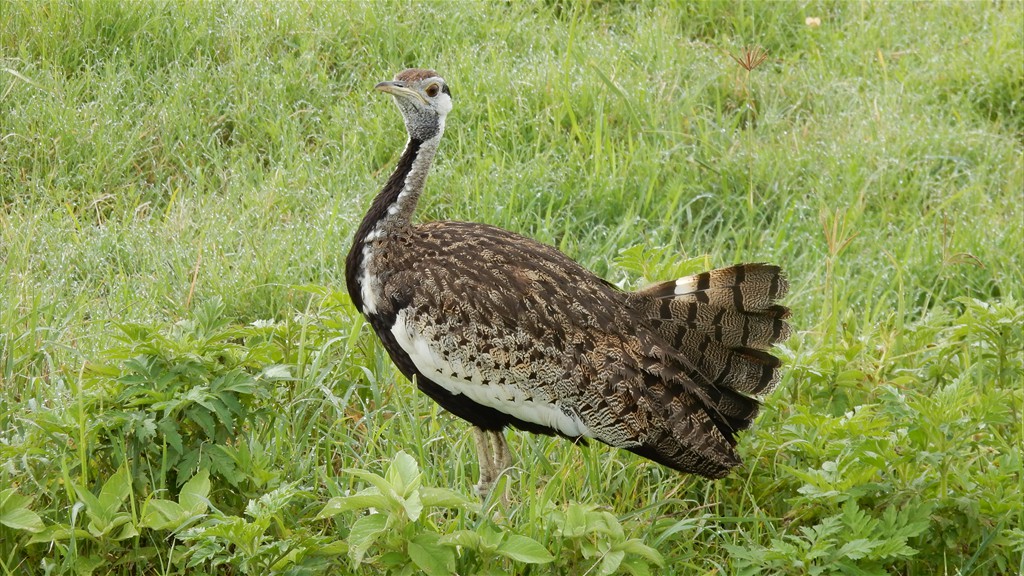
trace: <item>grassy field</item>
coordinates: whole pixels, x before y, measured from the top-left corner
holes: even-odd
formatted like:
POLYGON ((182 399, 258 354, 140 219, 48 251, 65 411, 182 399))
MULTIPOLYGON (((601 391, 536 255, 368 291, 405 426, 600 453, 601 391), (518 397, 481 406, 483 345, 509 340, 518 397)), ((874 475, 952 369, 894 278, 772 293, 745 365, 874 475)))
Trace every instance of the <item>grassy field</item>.
POLYGON ((1022 3, 757 2, 753 3, 438 3, 13 1, 0 2, 0 574, 617 574, 1018 574, 1024 571, 1024 40, 1022 3), (372 87, 406 66, 435 67, 449 82, 456 102, 419 216, 492 223, 548 242, 624 288, 739 261, 773 261, 788 270, 795 335, 779 350, 787 365, 783 382, 738 446, 746 463, 721 482, 683 476, 628 453, 510 432, 516 465, 507 506, 472 498, 477 462, 467 426, 442 412, 399 375, 344 293, 343 260, 356 224, 396 161, 405 137, 397 109, 372 87), (768 52, 762 65, 748 71, 736 61, 756 46, 768 52))

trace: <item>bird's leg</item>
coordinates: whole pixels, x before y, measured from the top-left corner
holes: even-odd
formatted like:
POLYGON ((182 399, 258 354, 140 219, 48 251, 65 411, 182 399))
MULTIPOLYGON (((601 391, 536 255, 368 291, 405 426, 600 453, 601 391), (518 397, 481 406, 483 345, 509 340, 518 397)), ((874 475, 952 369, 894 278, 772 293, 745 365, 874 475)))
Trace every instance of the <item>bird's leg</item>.
POLYGON ((491 454, 489 432, 477 427, 473 427, 472 429, 477 450, 479 465, 479 481, 473 488, 474 492, 482 499, 486 499, 493 485, 496 478, 496 474, 493 469, 494 467, 494 461, 491 454))
MULTIPOLYGON (((490 442, 489 442, 492 460, 492 470, 494 482, 497 482, 501 475, 506 473, 511 468, 511 455, 504 434, 502 430, 491 430, 487 432, 490 442)), ((505 487, 500 496, 500 500, 503 507, 507 507, 508 503, 508 491, 506 482, 505 487)))
POLYGON ((486 499, 500 475, 511 466, 511 456, 503 433, 499 430, 484 430, 474 426, 473 432, 478 454, 480 473, 479 481, 474 487, 474 492, 482 499, 486 499))
POLYGON ((491 436, 491 443, 492 455, 494 459, 494 464, 495 480, 499 476, 507 471, 511 466, 511 455, 504 434, 501 430, 495 430, 489 432, 491 436))

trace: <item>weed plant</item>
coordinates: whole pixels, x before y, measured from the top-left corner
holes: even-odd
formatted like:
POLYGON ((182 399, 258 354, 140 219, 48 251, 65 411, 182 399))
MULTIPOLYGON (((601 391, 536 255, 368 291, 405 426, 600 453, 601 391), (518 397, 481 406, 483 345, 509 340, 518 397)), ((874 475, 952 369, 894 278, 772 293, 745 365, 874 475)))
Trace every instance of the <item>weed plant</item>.
POLYGON ((654 574, 1018 574, 1024 571, 1024 415, 1024 5, 1018 2, 926 3, 846 2, 525 2, 521 3, 62 1, 0 1, 0 574, 654 574), (509 432, 516 462, 505 504, 470 497, 477 466, 465 423, 451 418, 399 376, 343 291, 343 256, 363 211, 394 164, 405 137, 398 113, 371 87, 406 66, 433 66, 450 82, 456 105, 419 216, 489 222, 550 243, 624 288, 741 261, 777 261, 789 273, 795 335, 779 350, 787 365, 782 383, 738 447, 746 463, 720 482, 684 476, 622 451, 509 432))

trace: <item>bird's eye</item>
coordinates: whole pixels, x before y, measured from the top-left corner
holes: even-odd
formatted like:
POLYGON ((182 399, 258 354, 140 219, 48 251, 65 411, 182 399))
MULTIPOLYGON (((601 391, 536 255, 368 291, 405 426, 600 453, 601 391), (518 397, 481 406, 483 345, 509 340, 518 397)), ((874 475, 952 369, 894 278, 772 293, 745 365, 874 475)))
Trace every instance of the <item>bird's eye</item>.
POLYGON ((430 85, 426 89, 426 94, 430 97, 436 97, 440 90, 439 85, 435 83, 430 85))

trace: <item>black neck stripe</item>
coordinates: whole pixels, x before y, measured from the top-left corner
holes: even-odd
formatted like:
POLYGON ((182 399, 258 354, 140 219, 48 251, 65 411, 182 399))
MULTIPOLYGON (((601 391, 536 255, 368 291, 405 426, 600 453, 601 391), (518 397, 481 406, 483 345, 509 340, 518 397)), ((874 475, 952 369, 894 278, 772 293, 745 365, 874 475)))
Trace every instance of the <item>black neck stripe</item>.
POLYGON ((351 298, 357 309, 363 311, 363 303, 358 278, 363 259, 363 249, 367 237, 388 215, 388 210, 397 200, 405 185, 405 181, 413 167, 423 142, 411 137, 408 144, 395 169, 382 189, 374 199, 369 210, 357 230, 353 240, 352 246, 346 258, 346 284, 351 298))

